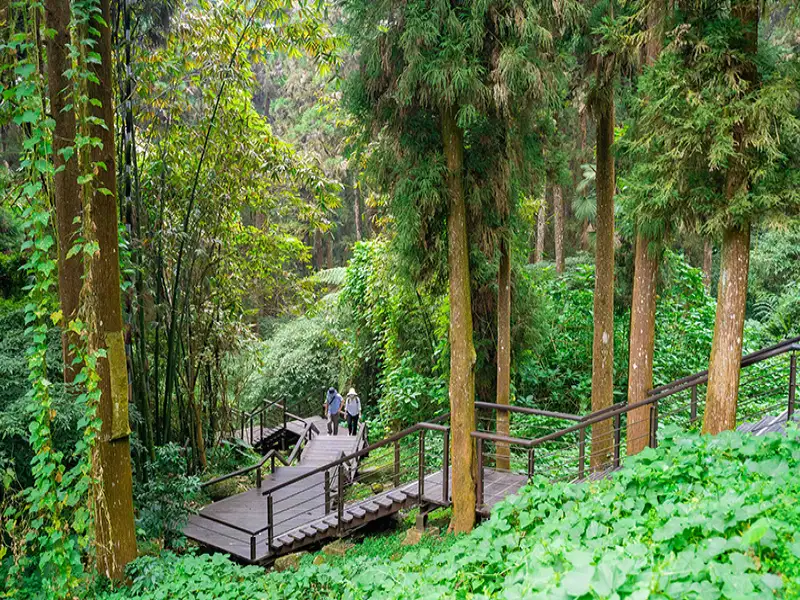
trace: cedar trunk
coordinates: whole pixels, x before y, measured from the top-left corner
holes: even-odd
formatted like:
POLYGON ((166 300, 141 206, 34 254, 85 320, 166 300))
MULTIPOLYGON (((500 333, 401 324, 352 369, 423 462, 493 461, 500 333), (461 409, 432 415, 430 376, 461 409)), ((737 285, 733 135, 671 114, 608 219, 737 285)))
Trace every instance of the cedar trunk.
POLYGON ((84 266, 81 252, 67 259, 67 253, 80 234, 81 228, 82 200, 77 180, 79 172, 77 151, 75 147, 76 121, 75 110, 64 110, 71 101, 72 82, 63 74, 72 66, 67 52, 71 40, 69 27, 71 16, 69 0, 48 0, 45 4, 45 26, 54 32, 53 36, 46 36, 48 90, 50 101, 50 113, 55 122, 52 145, 55 172, 54 179, 54 192, 57 222, 58 246, 59 299, 63 319, 62 349, 64 364, 64 381, 71 384, 80 369, 80 365, 73 365, 74 353, 70 348, 79 344, 78 335, 67 331, 67 326, 77 315, 80 293, 83 283, 84 266), (62 151, 71 148, 74 154, 66 161, 62 151))
MULTIPOLYGON (((729 225, 723 233, 715 326, 709 363, 706 406, 702 432, 714 434, 735 428, 737 407, 743 332, 749 265, 750 239, 750 223, 741 226, 729 225)), ((748 82, 751 90, 758 86, 758 73, 755 62, 758 46, 759 3, 755 0, 744 0, 733 3, 731 11, 733 17, 740 21, 745 39, 743 51, 745 55, 741 77, 748 82)), ((744 123, 734 126, 733 141, 737 154, 730 164, 726 173, 726 198, 731 199, 749 188, 748 167, 742 145, 746 134, 744 123)))
POLYGON ((102 141, 102 147, 92 147, 92 163, 103 162, 105 167, 98 170, 97 185, 111 192, 108 196, 97 190, 92 194, 89 207, 90 223, 99 248, 89 262, 87 287, 90 305, 94 311, 89 330, 89 346, 92 351, 104 349, 107 356, 97 361, 101 395, 98 413, 103 422, 97 440, 93 468, 101 483, 95 498, 96 555, 98 570, 111 579, 123 579, 126 565, 137 556, 133 509, 128 413, 128 382, 121 310, 116 174, 114 144, 114 113, 112 93, 111 34, 107 23, 111 23, 110 0, 101 0, 100 7, 106 24, 94 23, 99 32, 97 50, 101 59, 100 64, 91 63, 90 68, 98 82, 88 84, 89 97, 100 101, 101 106, 92 106, 90 111, 107 126, 91 125, 91 133, 102 141))
POLYGON ((536 241, 534 259, 534 263, 538 263, 542 261, 544 256, 544 252, 546 229, 547 191, 547 189, 545 185, 545 191, 543 196, 541 205, 538 211, 537 216, 536 241))
MULTIPOLYGON (((510 405, 511 334, 511 248, 508 240, 503 238, 500 243, 500 261, 498 275, 498 304, 497 309, 498 317, 497 368, 497 389, 496 400, 497 404, 510 405)), ((501 470, 510 470, 510 448, 508 444, 497 443, 496 448, 496 469, 501 470)), ((510 431, 510 413, 498 410, 497 417, 496 430, 498 434, 509 436, 510 431)))
POLYGON ((556 270, 557 274, 563 274, 565 266, 564 247, 564 214, 563 191, 561 185, 555 185, 553 189, 554 215, 554 231, 555 253, 556 270))
MULTIPOLYGON (((628 389, 628 404, 632 404, 645 400, 653 385, 653 365, 655 334, 656 287, 659 259, 648 251, 648 240, 638 232, 635 243, 635 258, 630 330, 628 389)), ((636 454, 649 445, 650 406, 644 406, 629 412, 627 419, 627 451, 629 455, 636 454)))
POLYGON ((713 260, 713 244, 709 238, 705 238, 704 242, 703 257, 703 282, 707 292, 711 293, 713 260))
MULTIPOLYGON (((653 366, 655 335, 656 296, 656 287, 660 256, 660 245, 656 254, 649 252, 651 241, 638 230, 635 242, 634 282, 633 286, 629 346, 628 404, 632 404, 645 400, 653 385, 653 366)), ((629 413, 627 419, 627 451, 629 455, 637 454, 650 444, 650 406, 644 406, 629 413)), ((646 47, 646 61, 649 66, 655 63, 661 50, 661 40, 658 27, 658 13, 653 6, 648 17, 649 38, 646 47)))
MULTIPOLYGON (((615 123, 613 91, 608 91, 610 96, 599 108, 597 118, 597 148, 596 171, 597 207, 596 228, 596 269, 593 311, 594 321, 592 367, 592 412, 611 406, 613 402, 614 315, 614 210, 615 168, 612 150, 615 123)), ((594 425, 592 431, 591 469, 596 470, 608 465, 613 446, 612 420, 607 420, 594 425)))
POLYGON ((473 342, 469 256, 465 201, 462 176, 463 168, 463 134, 456 122, 454 109, 449 107, 442 110, 442 138, 447 167, 447 182, 449 201, 448 228, 448 255, 450 314, 450 373, 449 392, 451 411, 452 451, 452 494, 453 512, 450 527, 455 532, 467 532, 474 526, 476 510, 475 451, 471 433, 475 428, 474 382, 474 369, 476 358, 473 342))
POLYGON ((723 237, 715 326, 709 368, 707 399, 702 432, 714 434, 735 428, 737 404, 748 276, 749 261, 750 227, 740 229, 732 228, 725 231, 723 237))

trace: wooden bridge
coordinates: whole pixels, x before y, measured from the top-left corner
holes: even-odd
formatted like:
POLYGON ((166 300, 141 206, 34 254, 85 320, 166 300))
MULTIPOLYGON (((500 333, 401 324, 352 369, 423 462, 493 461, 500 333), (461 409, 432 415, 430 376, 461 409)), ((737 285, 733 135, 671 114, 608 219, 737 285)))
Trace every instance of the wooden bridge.
MULTIPOLYGON (((278 556, 330 538, 341 537, 377 519, 417 506, 423 516, 432 509, 450 505, 449 415, 416 425, 370 445, 367 427, 362 424, 357 436, 348 436, 342 427, 338 436, 326 435, 324 420, 318 417, 300 418, 278 403, 270 403, 271 410, 283 411, 280 435, 259 416, 246 416, 238 435, 255 445, 280 438, 284 450, 271 448, 259 463, 203 484, 207 486, 255 472, 254 488, 207 506, 189 519, 184 535, 206 546, 223 551, 246 563, 266 563, 278 556), (297 437, 290 453, 285 454, 287 430, 297 437)), ((577 482, 603 477, 621 467, 630 431, 626 428, 630 411, 648 408, 647 445, 657 447, 659 427, 668 424, 687 429, 699 429, 707 372, 701 372, 654 389, 644 401, 632 405, 620 404, 583 416, 552 412, 521 406, 508 406, 476 402, 477 427, 473 434, 478 458, 477 513, 486 517, 497 502, 516 492, 537 474, 549 480, 577 482), (610 450, 605 458, 592 465, 589 460, 593 441, 610 450), (497 415, 505 413, 511 432, 525 432, 526 436, 498 434, 497 415), (606 439, 592 436, 593 425, 612 424, 601 429, 606 439)), ((743 357, 738 414, 739 430, 759 434, 781 430, 789 420, 795 420, 796 354, 800 347, 800 336, 743 357)))

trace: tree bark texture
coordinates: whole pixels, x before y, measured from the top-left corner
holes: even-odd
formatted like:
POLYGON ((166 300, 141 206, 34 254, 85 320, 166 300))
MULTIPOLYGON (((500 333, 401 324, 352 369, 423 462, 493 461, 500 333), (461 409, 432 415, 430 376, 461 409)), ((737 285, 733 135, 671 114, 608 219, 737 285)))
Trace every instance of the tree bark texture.
POLYGON ((476 358, 473 342, 469 254, 466 207, 463 186, 463 134, 456 122, 454 108, 448 107, 442 110, 442 138, 447 167, 447 182, 449 201, 448 228, 448 256, 450 311, 450 373, 449 392, 451 411, 452 453, 452 490, 453 512, 450 528, 457 533, 469 531, 474 526, 476 509, 475 450, 471 434, 475 427, 474 389, 474 369, 476 358))
POLYGON ((706 405, 702 432, 714 434, 735 428, 745 312, 749 262, 750 228, 741 229, 731 228, 725 231, 723 237, 715 326, 709 363, 709 374, 706 405))
POLYGON ((48 91, 50 102, 50 113, 55 122, 53 137, 54 189, 58 239, 59 300, 63 319, 62 351, 64 363, 64 381, 71 384, 80 369, 80 365, 73 365, 74 353, 69 349, 79 343, 77 335, 66 331, 68 324, 76 317, 83 280, 84 270, 82 252, 67 259, 68 251, 81 233, 82 198, 77 180, 79 172, 77 149, 75 148, 76 122, 75 110, 64 110, 72 101, 72 83, 64 74, 71 66, 69 55, 71 10, 69 0, 48 0, 45 4, 45 27, 54 32, 53 36, 46 36, 48 91), (70 148, 73 155, 65 160, 64 152, 70 152, 70 148))
POLYGON ((555 253, 556 271, 558 275, 563 274, 565 266, 564 245, 564 217, 565 219, 563 196, 563 190, 561 185, 554 185, 553 190, 554 216, 554 233, 555 253))
MULTIPOLYGON (((653 385, 653 366, 655 335, 656 290, 659 256, 653 256, 648 250, 648 240, 640 233, 636 235, 635 248, 634 279, 633 286, 630 331, 628 385, 628 403, 632 404, 645 400, 653 385)), ((627 413, 627 451, 629 455, 636 454, 649 445, 650 419, 651 406, 644 406, 627 413)))
MULTIPOLYGON (((597 117, 597 148, 596 171, 597 207, 596 228, 596 268, 593 310, 594 322, 592 368, 592 412, 611 406, 613 401, 614 317, 614 212, 615 168, 612 149, 615 123, 613 91, 608 91, 610 96, 599 109, 597 117)), ((608 465, 613 447, 612 420, 607 420, 594 425, 592 431, 591 469, 596 470, 608 465)))
POLYGON ((356 241, 362 241, 362 222, 361 224, 362 217, 360 192, 357 181, 355 181, 353 187, 353 201, 354 213, 355 233, 356 241))
POLYGON ((97 185, 111 191, 110 196, 95 190, 90 199, 90 225, 100 250, 90 259, 87 286, 90 304, 94 311, 89 333, 90 351, 104 349, 107 356, 98 360, 97 368, 100 379, 101 398, 98 412, 102 422, 93 463, 95 474, 101 481, 95 501, 96 555, 98 570, 109 578, 123 579, 125 566, 138 555, 134 524, 128 414, 128 378, 125 353, 121 307, 118 237, 117 191, 114 144, 114 113, 112 93, 111 33, 107 24, 111 23, 110 0, 101 0, 100 7, 106 24, 92 23, 99 31, 97 50, 101 58, 101 63, 89 66, 99 82, 88 84, 89 97, 99 100, 102 106, 91 106, 92 114, 106 124, 106 128, 96 125, 91 126, 92 134, 101 140, 103 148, 93 147, 91 153, 92 163, 103 162, 105 167, 98 170, 97 185))
MULTIPOLYGON (((498 275, 498 301, 497 312, 498 316, 497 367, 497 391, 496 400, 497 404, 510 405, 511 334, 511 250, 509 241, 504 238, 500 243, 500 259, 498 275)), ((497 443, 496 448, 496 469, 501 470, 510 470, 510 448, 508 444, 497 443)), ((510 432, 510 413, 498 410, 496 424, 496 433, 508 436, 510 432)))

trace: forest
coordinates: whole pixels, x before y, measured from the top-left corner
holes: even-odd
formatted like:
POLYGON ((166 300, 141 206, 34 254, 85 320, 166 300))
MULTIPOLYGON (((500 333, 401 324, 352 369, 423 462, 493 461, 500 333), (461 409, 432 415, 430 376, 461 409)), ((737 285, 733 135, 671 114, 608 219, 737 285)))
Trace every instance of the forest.
POLYGON ((0 0, 0 598, 26 599, 569 599, 800 598, 800 434, 794 413, 800 333, 800 14, 794 2, 777 0, 0 0))

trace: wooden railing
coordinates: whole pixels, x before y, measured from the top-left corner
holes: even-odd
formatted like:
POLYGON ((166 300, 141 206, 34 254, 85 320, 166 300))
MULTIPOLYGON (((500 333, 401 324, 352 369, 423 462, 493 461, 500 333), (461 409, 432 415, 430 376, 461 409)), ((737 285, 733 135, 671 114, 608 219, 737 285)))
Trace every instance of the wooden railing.
MULTIPOLYGON (((648 408, 646 433, 645 446, 657 447, 659 427, 666 422, 689 430, 700 426, 699 414, 704 407, 700 388, 708 382, 708 371, 702 371, 656 388, 643 400, 633 404, 617 404, 582 417, 521 407, 479 403, 481 407, 509 415, 516 413, 576 421, 574 425, 532 438, 517 437, 486 430, 473 432, 478 460, 478 475, 476 485, 478 511, 484 512, 484 479, 487 460, 495 458, 490 449, 500 446, 516 449, 516 454, 510 462, 509 471, 524 474, 529 478, 542 473, 552 480, 582 480, 587 476, 597 476, 620 467, 624 456, 623 443, 636 441, 628 438, 627 422, 629 413, 642 408, 648 408), (612 437, 609 455, 596 456, 586 465, 587 448, 593 441, 604 447, 607 438, 592 438, 592 427, 611 420, 611 429, 601 435, 612 437)), ((785 410, 787 419, 791 421, 795 412, 797 377, 797 353, 800 349, 800 336, 782 342, 743 357, 737 417, 737 423, 750 422, 767 414, 785 410)))

